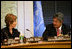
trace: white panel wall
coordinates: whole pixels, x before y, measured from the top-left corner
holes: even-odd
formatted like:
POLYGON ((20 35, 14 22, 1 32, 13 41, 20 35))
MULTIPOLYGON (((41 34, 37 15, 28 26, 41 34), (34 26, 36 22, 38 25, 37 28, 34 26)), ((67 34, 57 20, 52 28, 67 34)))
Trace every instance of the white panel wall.
POLYGON ((24 24, 25 26, 24 22, 25 24, 24 19, 25 19, 24 16, 25 18, 24 14, 25 16, 24 9, 23 1, 18 1, 18 24, 17 22, 18 29, 23 36, 24 34, 25 30, 24 32, 25 28, 24 30, 25 27, 24 24))
POLYGON ((24 3, 25 7, 24 5, 25 8, 25 36, 28 37, 26 38, 33 37, 33 1, 25 1, 24 3), (27 31, 26 29, 29 29, 31 31, 27 31))
POLYGON ((23 33, 25 37, 28 38, 29 38, 34 36, 33 31, 33 1, 18 1, 18 29, 21 33, 23 36, 23 33), (31 30, 29 31, 25 30, 27 29, 31 30))

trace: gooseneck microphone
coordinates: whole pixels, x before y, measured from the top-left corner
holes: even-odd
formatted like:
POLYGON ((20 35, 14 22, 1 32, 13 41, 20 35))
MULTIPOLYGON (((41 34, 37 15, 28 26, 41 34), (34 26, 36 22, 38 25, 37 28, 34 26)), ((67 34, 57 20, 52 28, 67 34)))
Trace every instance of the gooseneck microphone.
POLYGON ((25 30, 29 31, 31 30, 27 29, 25 30))
POLYGON ((30 32, 32 36, 33 36, 32 32, 28 29, 25 29, 30 32))

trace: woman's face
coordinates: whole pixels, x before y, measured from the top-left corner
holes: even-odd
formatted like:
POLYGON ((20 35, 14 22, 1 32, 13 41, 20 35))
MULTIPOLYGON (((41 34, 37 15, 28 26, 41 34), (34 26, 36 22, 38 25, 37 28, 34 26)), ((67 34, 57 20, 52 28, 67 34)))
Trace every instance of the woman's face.
POLYGON ((13 28, 15 28, 17 23, 17 20, 15 21, 11 24, 9 25, 13 28))

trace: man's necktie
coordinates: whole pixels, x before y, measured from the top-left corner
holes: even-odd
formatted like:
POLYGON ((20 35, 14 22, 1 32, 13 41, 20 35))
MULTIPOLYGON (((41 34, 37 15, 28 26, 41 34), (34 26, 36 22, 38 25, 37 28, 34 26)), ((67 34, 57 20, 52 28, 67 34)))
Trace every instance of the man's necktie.
POLYGON ((57 37, 59 34, 59 27, 57 30, 57 37))

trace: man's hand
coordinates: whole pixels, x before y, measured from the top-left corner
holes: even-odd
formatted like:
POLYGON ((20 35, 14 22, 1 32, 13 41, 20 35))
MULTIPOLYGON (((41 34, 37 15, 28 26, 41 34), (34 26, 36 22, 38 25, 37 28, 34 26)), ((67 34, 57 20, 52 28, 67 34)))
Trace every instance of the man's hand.
POLYGON ((59 34, 58 36, 63 36, 63 34, 59 34))

